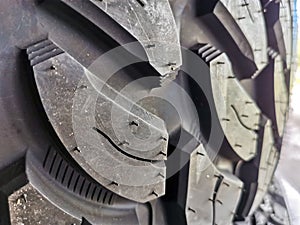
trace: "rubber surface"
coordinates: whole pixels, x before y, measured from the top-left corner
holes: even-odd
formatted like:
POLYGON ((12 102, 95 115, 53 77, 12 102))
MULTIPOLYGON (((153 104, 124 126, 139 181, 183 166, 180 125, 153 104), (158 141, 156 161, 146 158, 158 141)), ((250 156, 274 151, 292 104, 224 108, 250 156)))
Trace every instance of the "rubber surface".
POLYGON ((293 1, 241 0, 205 0, 200 2, 195 0, 161 0, 157 1, 133 0, 122 1, 108 0, 94 1, 46 0, 6 1, 0 3, 0 20, 3 25, 0 44, 0 224, 58 224, 62 223, 123 225, 172 224, 263 224, 269 220, 275 224, 288 224, 287 216, 279 213, 286 207, 272 185, 270 195, 270 186, 279 158, 289 102, 290 84, 294 66, 293 55, 293 1), (39 201, 46 204, 46 210, 34 211, 39 201))

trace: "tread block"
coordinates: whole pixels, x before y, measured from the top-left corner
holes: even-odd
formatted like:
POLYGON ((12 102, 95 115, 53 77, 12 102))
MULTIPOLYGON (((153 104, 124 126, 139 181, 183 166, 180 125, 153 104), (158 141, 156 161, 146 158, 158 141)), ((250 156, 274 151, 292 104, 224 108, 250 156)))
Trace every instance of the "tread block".
POLYGON ((10 222, 4 224, 60 224, 62 220, 67 224, 81 224, 81 221, 76 218, 69 215, 55 206, 45 197, 38 192, 31 184, 27 184, 18 190, 13 193, 8 197, 8 201, 10 210, 10 222))
POLYGON ((101 9, 122 26, 140 42, 144 48, 149 59, 149 63, 163 76, 173 72, 175 70, 180 67, 182 63, 180 43, 178 37, 176 23, 168 0, 155 0, 150 2, 142 0, 140 1, 135 0, 121 1, 114 0, 108 1, 91 0, 91 2, 101 9), (172 66, 168 65, 172 62, 172 66))
POLYGON ((273 175, 274 172, 279 159, 279 153, 277 149, 275 148, 274 144, 274 140, 271 121, 269 120, 268 120, 265 126, 264 130, 263 143, 259 166, 258 181, 257 180, 258 185, 256 194, 249 214, 252 215, 259 205, 262 202, 263 198, 267 192, 269 185, 272 179, 273 175))
MULTIPOLYGON (((166 169, 164 163, 167 155, 168 135, 163 121, 143 108, 137 105, 105 83, 99 78, 92 74, 65 52, 33 65, 33 70, 40 96, 47 115, 57 134, 73 158, 98 182, 110 190, 120 195, 136 201, 145 202, 163 195, 165 190, 165 179, 158 174, 166 174, 166 169)), ((68 182, 67 186, 79 194, 86 195, 87 183, 77 174, 67 170, 66 174, 73 176, 68 182)), ((58 177, 59 172, 57 168, 62 166, 62 162, 57 160, 57 155, 49 155, 46 161, 46 166, 52 176, 58 177)), ((28 48, 29 57, 47 46, 55 45, 47 40, 28 48)), ((104 202, 109 201, 110 196, 106 196, 104 202)))
POLYGON ((293 49, 292 48, 292 30, 293 32, 292 24, 291 5, 292 4, 294 4, 287 0, 282 0, 280 3, 280 11, 279 20, 281 24, 283 36, 283 40, 284 39, 282 44, 285 46, 286 54, 285 56, 282 56, 285 61, 286 61, 287 69, 289 69, 291 68, 292 58, 293 57, 292 54, 293 49))
POLYGON ((238 0, 234 1, 228 0, 220 0, 225 6, 233 17, 246 37, 250 44, 253 52, 254 57, 254 61, 256 64, 259 70, 263 68, 268 62, 267 53, 267 41, 266 28, 263 13, 262 7, 259 0, 238 0), (257 38, 257 34, 260 34, 259 38, 257 38))
POLYGON ((223 171, 217 169, 208 157, 203 145, 200 145, 191 155, 190 164, 190 168, 188 180, 188 192, 186 203, 186 208, 187 224, 227 224, 231 223, 235 215, 235 211, 242 193, 243 183, 236 177, 223 171))
POLYGON ((286 84, 283 61, 279 55, 274 59, 274 66, 275 64, 274 72, 275 70, 274 77, 274 91, 276 119, 278 132, 280 137, 282 137, 284 132, 284 129, 287 117, 287 113, 289 104, 289 96, 288 89, 286 85, 286 84))
POLYGON ((254 102, 240 84, 238 80, 234 76, 229 65, 229 61, 226 56, 223 54, 211 62, 211 72, 212 88, 218 115, 221 125, 225 135, 234 151, 244 160, 250 160, 255 156, 256 152, 258 135, 256 131, 259 129, 259 124, 261 112, 254 102))

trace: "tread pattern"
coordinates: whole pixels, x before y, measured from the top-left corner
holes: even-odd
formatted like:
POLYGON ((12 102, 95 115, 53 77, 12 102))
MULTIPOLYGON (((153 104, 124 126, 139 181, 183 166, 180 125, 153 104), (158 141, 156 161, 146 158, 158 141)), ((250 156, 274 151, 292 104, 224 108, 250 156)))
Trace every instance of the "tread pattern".
POLYGON ((137 39, 143 46, 149 59, 149 63, 163 76, 171 73, 182 65, 182 61, 180 51, 180 46, 176 30, 176 26, 168 0, 156 0, 149 3, 143 0, 129 0, 120 2, 118 1, 104 1, 92 0, 91 2, 93 3, 115 20, 137 39), (156 21, 161 21, 157 26, 156 21), (164 33, 160 31, 164 29, 164 33), (124 14, 124 9, 127 14, 124 14))
POLYGON ((98 183, 91 181, 84 176, 79 173, 65 160, 63 158, 60 153, 58 153, 53 147, 49 147, 46 154, 45 158, 43 162, 43 167, 49 174, 52 177, 58 182, 66 188, 84 198, 89 200, 98 202, 105 205, 113 205, 116 195, 112 192, 100 186, 98 183))
POLYGON ((217 49, 213 46, 209 45, 211 44, 207 44, 203 46, 198 49, 198 53, 204 60, 205 58, 205 62, 209 63, 210 62, 221 54, 223 53, 218 49, 217 49))
POLYGON ((244 160, 248 161, 256 155, 258 136, 257 130, 259 129, 259 124, 261 113, 259 109, 255 103, 239 83, 233 74, 231 69, 229 59, 224 55, 222 55, 211 62, 212 88, 218 115, 225 135, 234 151, 244 160), (217 62, 224 62, 221 64, 217 62))
MULTIPOLYGON (((47 115, 53 127, 73 158, 95 179, 106 188, 124 197, 141 202, 145 202, 156 198, 164 194, 164 186, 165 178, 160 176, 166 173, 165 163, 168 137, 163 121, 146 110, 135 104, 91 73, 66 53, 63 53, 52 57, 33 66, 33 70, 39 92, 47 115), (144 140, 138 140, 134 135, 134 126, 141 134, 148 133, 152 134, 144 140), (148 178, 136 179, 145 173, 148 178)), ((84 179, 78 176, 70 185, 74 191, 83 184, 84 179)))
MULTIPOLYGON (((278 46, 275 46, 270 37, 270 22, 273 23, 274 13, 279 6, 279 2, 267 3, 263 1, 229 1, 225 0, 214 4, 211 11, 202 13, 197 19, 200 23, 201 29, 205 31, 198 38, 194 46, 201 43, 198 52, 199 56, 209 63, 211 72, 212 90, 217 111, 222 129, 232 149, 241 159, 238 165, 242 165, 244 171, 254 169, 248 176, 238 169, 234 173, 234 177, 239 177, 245 185, 245 189, 238 197, 240 202, 237 216, 239 220, 249 214, 254 214, 266 193, 279 159, 280 142, 283 132, 288 104, 288 91, 286 83, 288 75, 284 65, 285 61, 284 43, 280 38, 280 24, 274 28, 278 46), (214 15, 216 16, 231 36, 235 44, 228 39, 223 31, 223 41, 223 46, 216 34, 216 30, 220 31, 218 22, 214 22, 214 15), (241 50, 250 61, 254 62, 257 69, 253 70, 251 63, 243 64, 242 60, 237 61, 231 56, 231 52, 241 50), (214 53, 218 49, 222 49, 216 57, 208 61, 207 56, 214 53), (252 71, 251 76, 244 76, 238 73, 242 71, 252 71), (268 87, 273 87, 269 89, 263 86, 264 82, 269 82, 268 87), (263 34, 257 39, 257 33, 263 34), (243 65, 240 70, 235 67, 243 65), (273 104, 264 104, 271 101, 273 104), (257 163, 259 168, 255 169, 257 163), (280 58, 280 54, 284 56, 280 58), (274 82, 272 77, 274 74, 274 82)), ((290 34, 290 26, 284 26, 288 33, 283 35, 289 45, 292 38, 290 34)), ((188 26, 185 20, 191 21, 191 26, 197 26, 189 16, 184 16, 182 24, 188 26)), ((193 224, 200 219, 196 216, 189 218, 188 224, 193 224)), ((282 23, 289 23, 290 17, 284 20, 286 12, 282 12, 282 23)), ((183 28, 182 32, 186 35, 192 31, 183 28)), ((190 173, 200 173, 199 169, 193 171, 190 167, 190 173)), ((190 44, 190 40, 183 39, 183 43, 190 44)), ((184 13, 192 15, 187 7, 184 13)), ((206 190, 214 190, 212 186, 206 190)), ((203 197, 196 196, 199 201, 203 197)), ((210 215, 208 211, 202 215, 210 215)), ((213 225, 215 220, 210 217, 213 225)), ((217 168, 219 164, 213 164, 217 168)), ((193 209, 192 213, 198 211, 193 209)), ((192 3, 188 6, 193 7, 192 3)))
POLYGON ((286 63, 287 69, 289 69, 291 68, 292 60, 292 39, 293 41, 292 34, 293 29, 292 26, 292 17, 291 12, 292 14, 292 8, 291 4, 293 4, 291 1, 287 0, 283 0, 280 5, 279 18, 279 20, 281 24, 283 36, 283 40, 282 43, 285 47, 285 55, 282 54, 283 59, 286 63))
MULTIPOLYGON (((260 38, 257 38, 257 34, 266 34, 266 29, 265 22, 263 16, 263 10, 259 0, 237 0, 239 1, 222 0, 222 2, 228 10, 242 31, 246 38, 249 42, 253 56, 253 61, 257 64, 258 70, 264 67, 268 63, 267 52, 267 39, 266 35, 260 35, 260 38)), ((236 40, 238 44, 239 41, 236 40)))
MULTIPOLYGON (((52 145, 46 150, 40 150, 39 135, 26 135, 22 133, 32 129, 30 119, 35 119, 35 114, 28 120, 16 116, 6 129, 15 129, 27 151, 22 168, 22 178, 37 186, 46 197, 52 187, 58 187, 49 199, 72 215, 78 217, 87 212, 94 223, 113 224, 165 224, 164 219, 181 217, 180 224, 200 224, 225 225, 233 223, 240 224, 286 224, 284 200, 277 204, 272 199, 276 194, 270 192, 270 184, 279 159, 281 143, 289 105, 289 95, 293 66, 293 1, 245 0, 204 0, 200 3, 195 0, 128 0, 124 1, 108 0, 73 1, 69 0, 45 1, 20 2, 5 5, 9 13, 14 12, 13 21, 4 26, 5 48, 1 53, 13 49, 27 55, 26 66, 18 68, 27 69, 35 83, 38 93, 46 115, 44 119, 50 121, 46 137, 52 145), (129 82, 136 78, 134 73, 149 72, 158 76, 156 92, 168 91, 168 81, 174 80, 195 99, 197 110, 203 112, 204 131, 192 125, 196 140, 181 144, 178 156, 180 163, 186 159, 188 163, 169 179, 165 161, 169 159, 174 150, 180 124, 169 134, 164 119, 151 111, 158 110, 156 100, 151 100, 149 111, 132 102, 131 96, 122 96, 120 89, 128 83, 121 83, 128 78, 129 82), (216 158, 210 156, 206 138, 209 129, 207 112, 214 116, 214 109, 210 109, 201 93, 192 93, 190 82, 180 70, 183 61, 179 42, 185 47, 196 53, 209 67, 210 94, 217 112, 219 131, 226 137, 216 158), (86 67, 101 55, 115 46, 137 40, 143 48, 149 62, 122 70, 117 76, 128 77, 121 81, 114 77, 107 84, 105 78, 100 79, 86 67), (96 44, 106 35, 102 42, 111 42, 100 50, 96 44), (137 133, 144 138, 150 137, 139 142, 133 137, 137 133), (42 192, 42 182, 48 182, 47 191, 42 192), (71 204, 82 201, 83 205, 72 208, 71 204), (162 201, 165 208, 155 209, 162 201), (62 204, 64 200, 69 201, 70 211, 67 204, 62 204), (34 172, 43 178, 34 178, 34 172), (10 28, 17 26, 14 34, 10 28), (74 99, 78 104, 73 108, 74 99), (15 41, 19 35, 22 40, 15 41), (22 16, 16 15, 21 10, 22 16)), ((3 116, 12 111, 21 111, 12 116, 25 113, 23 101, 16 101, 3 110, 3 116)), ((7 184, 2 182, 0 190, 0 214, 7 205, 7 184)), ((112 58, 117 62, 133 55, 130 49, 124 49, 125 54, 118 58, 112 58)), ((17 180, 20 174, 15 174, 9 186, 22 182, 17 180)), ((9 84, 18 79, 8 76, 3 80, 9 84)), ((183 125, 182 133, 193 136, 183 125)), ((19 92, 13 90, 12 94, 23 95, 23 89, 19 92)), ((9 220, 5 209, 5 219, 0 218, 0 222, 9 220)), ((101 65, 113 74, 109 65, 101 65)), ((0 97, 2 108, 2 94, 7 91, 5 87, 0 97)))
POLYGON ((218 170, 210 160, 203 146, 201 144, 191 155, 189 174, 188 195, 186 205, 187 224, 229 224, 235 216, 236 210, 243 188, 243 183, 236 177, 223 171, 218 170))
POLYGON ((274 138, 272 133, 271 122, 272 121, 268 120, 265 126, 263 140, 262 152, 260 158, 259 170, 257 183, 258 183, 256 196, 255 196, 250 212, 251 216, 253 214, 263 199, 268 190, 269 185, 273 176, 277 163, 279 159, 279 154, 278 150, 274 147, 274 138))
POLYGON ((63 50, 62 50, 55 45, 48 39, 45 39, 27 48, 27 51, 28 57, 31 63, 31 66, 34 66, 40 63, 58 55, 63 53, 63 50))
POLYGON ((285 123, 286 123, 288 109, 289 103, 289 89, 286 84, 284 68, 283 62, 281 58, 277 52, 277 56, 274 59, 275 68, 273 69, 275 70, 274 77, 274 84, 275 104, 276 118, 279 136, 282 137, 284 132, 285 123))

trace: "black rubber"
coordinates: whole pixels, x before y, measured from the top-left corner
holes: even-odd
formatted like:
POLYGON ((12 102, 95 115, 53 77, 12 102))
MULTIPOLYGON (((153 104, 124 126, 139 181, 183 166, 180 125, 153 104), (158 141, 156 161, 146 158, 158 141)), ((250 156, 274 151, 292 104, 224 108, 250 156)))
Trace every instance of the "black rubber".
MULTIPOLYGON (((170 81, 148 62, 139 58, 146 57, 147 48, 156 48, 156 44, 149 44, 143 50, 144 42, 137 43, 138 54, 128 44, 138 40, 134 33, 100 7, 108 1, 37 0, 15 1, 2 0, 0 4, 0 19, 2 26, 0 40, 0 224, 57 224, 61 221, 72 224, 142 225, 187 224, 263 224, 269 221, 274 224, 285 224, 289 221, 277 211, 285 209, 284 201, 276 186, 270 186, 279 158, 289 100, 290 84, 294 66, 293 52, 294 1, 289 0, 275 1, 261 0, 245 1, 179 0, 161 1, 175 17, 167 18, 175 24, 181 46, 183 65, 175 70, 176 63, 170 62, 165 66, 171 68, 170 81), (84 113, 73 116, 68 111, 77 110, 72 104, 78 93, 87 98, 95 94, 95 125, 85 129, 88 122, 84 113), (86 149, 76 139, 71 123, 77 120, 87 142, 95 137, 102 147, 86 149), (115 106, 119 112, 117 120, 123 140, 119 139, 109 122, 115 106), (106 53, 116 48, 121 50, 109 56, 104 67, 95 69, 94 62, 106 53), (100 83, 104 83, 99 93, 85 76, 97 75, 100 83), (112 166, 105 170, 98 163, 104 148, 112 161, 101 161, 112 166), (136 62, 119 69, 106 80, 105 71, 126 64, 126 60, 136 62), (143 143, 136 143, 125 135, 129 131, 143 143), (221 135, 220 146, 210 141, 216 134, 221 135), (155 145, 153 152, 138 148, 155 145), (138 94, 148 92, 145 98, 138 99, 138 94), (152 134, 156 135, 155 141, 146 139, 152 134), (133 87, 128 91, 126 86, 133 83, 133 87), (272 205, 270 211, 266 211, 267 204, 272 205), (196 72, 196 78, 188 74, 196 72), (128 114, 129 122, 123 120, 128 114), (177 85, 184 93, 177 91, 177 85)), ((129 0, 131 7, 147 11, 151 4, 143 0, 129 0)), ((118 3, 113 1, 106 6, 113 9, 118 3)), ((78 112, 84 109, 85 104, 80 105, 78 112)), ((165 21, 156 21, 158 27, 165 21)))

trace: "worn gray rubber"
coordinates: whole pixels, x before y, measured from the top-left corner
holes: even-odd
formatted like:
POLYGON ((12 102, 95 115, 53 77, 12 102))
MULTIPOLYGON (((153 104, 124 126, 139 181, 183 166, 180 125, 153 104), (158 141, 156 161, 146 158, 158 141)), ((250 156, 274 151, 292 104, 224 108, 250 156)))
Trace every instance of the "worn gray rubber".
POLYGON ((3 26, 0 36, 0 224, 72 224, 138 225, 190 225, 267 224, 288 224, 284 201, 274 185, 270 186, 280 155, 281 144, 289 105, 289 95, 294 66, 294 0, 262 0, 127 0, 37 0, 15 1, 2 0, 0 4, 0 22, 3 26))

